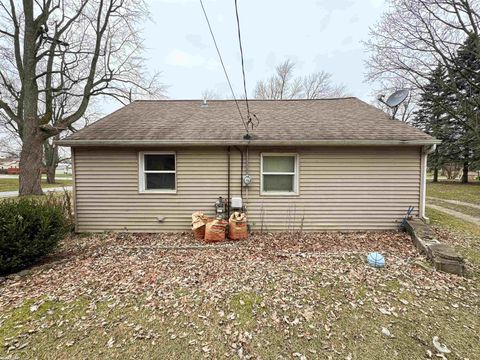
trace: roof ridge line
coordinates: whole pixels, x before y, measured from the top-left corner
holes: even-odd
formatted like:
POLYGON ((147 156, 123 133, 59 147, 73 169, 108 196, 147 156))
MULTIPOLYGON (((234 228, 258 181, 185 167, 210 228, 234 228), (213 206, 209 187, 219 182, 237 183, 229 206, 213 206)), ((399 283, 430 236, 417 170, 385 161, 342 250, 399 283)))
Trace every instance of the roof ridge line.
MULTIPOLYGON (((299 101, 320 101, 339 100, 356 99, 361 100, 354 96, 347 96, 345 97, 319 98, 317 99, 249 99, 249 101, 264 102, 287 102, 292 101, 290 102, 299 101)), ((131 103, 140 102, 191 102, 196 101, 201 102, 205 99, 139 99, 134 101, 131 103)), ((222 102, 234 102, 234 99, 207 99, 207 102, 211 101, 222 102)), ((236 101, 243 101, 241 99, 236 101)))

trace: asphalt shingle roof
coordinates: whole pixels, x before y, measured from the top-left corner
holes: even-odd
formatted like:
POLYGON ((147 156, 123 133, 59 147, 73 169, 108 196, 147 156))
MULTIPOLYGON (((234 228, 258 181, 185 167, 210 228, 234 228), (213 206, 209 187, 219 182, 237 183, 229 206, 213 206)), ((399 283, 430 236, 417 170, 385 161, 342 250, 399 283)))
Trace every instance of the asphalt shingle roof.
MULTIPOLYGON (((382 111, 356 98, 345 98, 310 100, 249 100, 250 110, 259 118, 259 125, 252 130, 252 143, 285 142, 299 143, 303 141, 312 142, 332 141, 363 142, 400 141, 420 143, 436 143, 435 139, 419 130, 400 121, 391 119, 382 111)), ((118 110, 63 140, 59 144, 72 145, 90 142, 96 143, 109 142, 121 143, 122 141, 130 144, 151 142, 210 143, 217 141, 225 143, 242 141, 245 131, 234 100, 208 100, 208 107, 202 107, 202 100, 160 100, 158 101, 136 101, 118 110)), ((245 102, 240 100, 239 104, 244 117, 246 113, 245 102)))

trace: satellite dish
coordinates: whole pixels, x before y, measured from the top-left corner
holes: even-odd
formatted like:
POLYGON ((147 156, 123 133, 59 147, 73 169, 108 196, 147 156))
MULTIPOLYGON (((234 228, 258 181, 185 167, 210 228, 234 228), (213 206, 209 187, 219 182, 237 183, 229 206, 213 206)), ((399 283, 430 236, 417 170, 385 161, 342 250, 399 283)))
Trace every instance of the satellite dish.
POLYGON ((409 94, 409 90, 405 89, 401 89, 396 91, 388 97, 386 101, 383 100, 384 95, 382 95, 377 99, 381 102, 388 106, 388 107, 393 109, 392 119, 394 119, 396 113, 400 104, 407 98, 409 94))
POLYGON ((403 89, 402 90, 398 90, 396 91, 388 97, 387 101, 385 102, 387 106, 392 107, 392 108, 400 105, 407 97, 409 93, 409 90, 403 89))

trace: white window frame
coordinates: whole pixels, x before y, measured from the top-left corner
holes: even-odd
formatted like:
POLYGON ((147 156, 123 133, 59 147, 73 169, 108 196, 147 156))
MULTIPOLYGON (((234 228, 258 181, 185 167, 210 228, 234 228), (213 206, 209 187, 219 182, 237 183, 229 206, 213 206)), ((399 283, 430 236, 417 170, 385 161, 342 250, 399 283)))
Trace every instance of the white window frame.
POLYGON ((279 196, 277 195, 286 196, 294 196, 299 195, 299 153, 261 153, 260 170, 260 194, 267 196, 279 196), (263 172, 263 162, 264 156, 268 157, 272 157, 276 156, 281 157, 289 156, 295 158, 294 163, 294 172, 263 172), (264 191, 264 175, 293 175, 293 191, 264 191))
POLYGON ((153 193, 176 194, 177 192, 177 157, 176 152, 168 151, 148 151, 144 152, 139 152, 139 193, 153 193), (173 173, 175 176, 175 189, 146 189, 145 178, 145 173, 173 173), (173 155, 175 162, 175 170, 165 170, 161 171, 155 170, 145 170, 145 155, 173 155))

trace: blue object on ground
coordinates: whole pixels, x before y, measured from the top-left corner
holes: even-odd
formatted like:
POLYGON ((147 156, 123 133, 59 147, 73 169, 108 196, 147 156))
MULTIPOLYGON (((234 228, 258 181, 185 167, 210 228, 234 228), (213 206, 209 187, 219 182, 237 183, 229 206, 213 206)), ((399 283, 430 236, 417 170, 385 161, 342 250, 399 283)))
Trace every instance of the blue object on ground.
POLYGON ((367 259, 370 266, 378 268, 384 267, 385 265, 385 260, 383 256, 379 253, 375 252, 369 254, 367 259))

